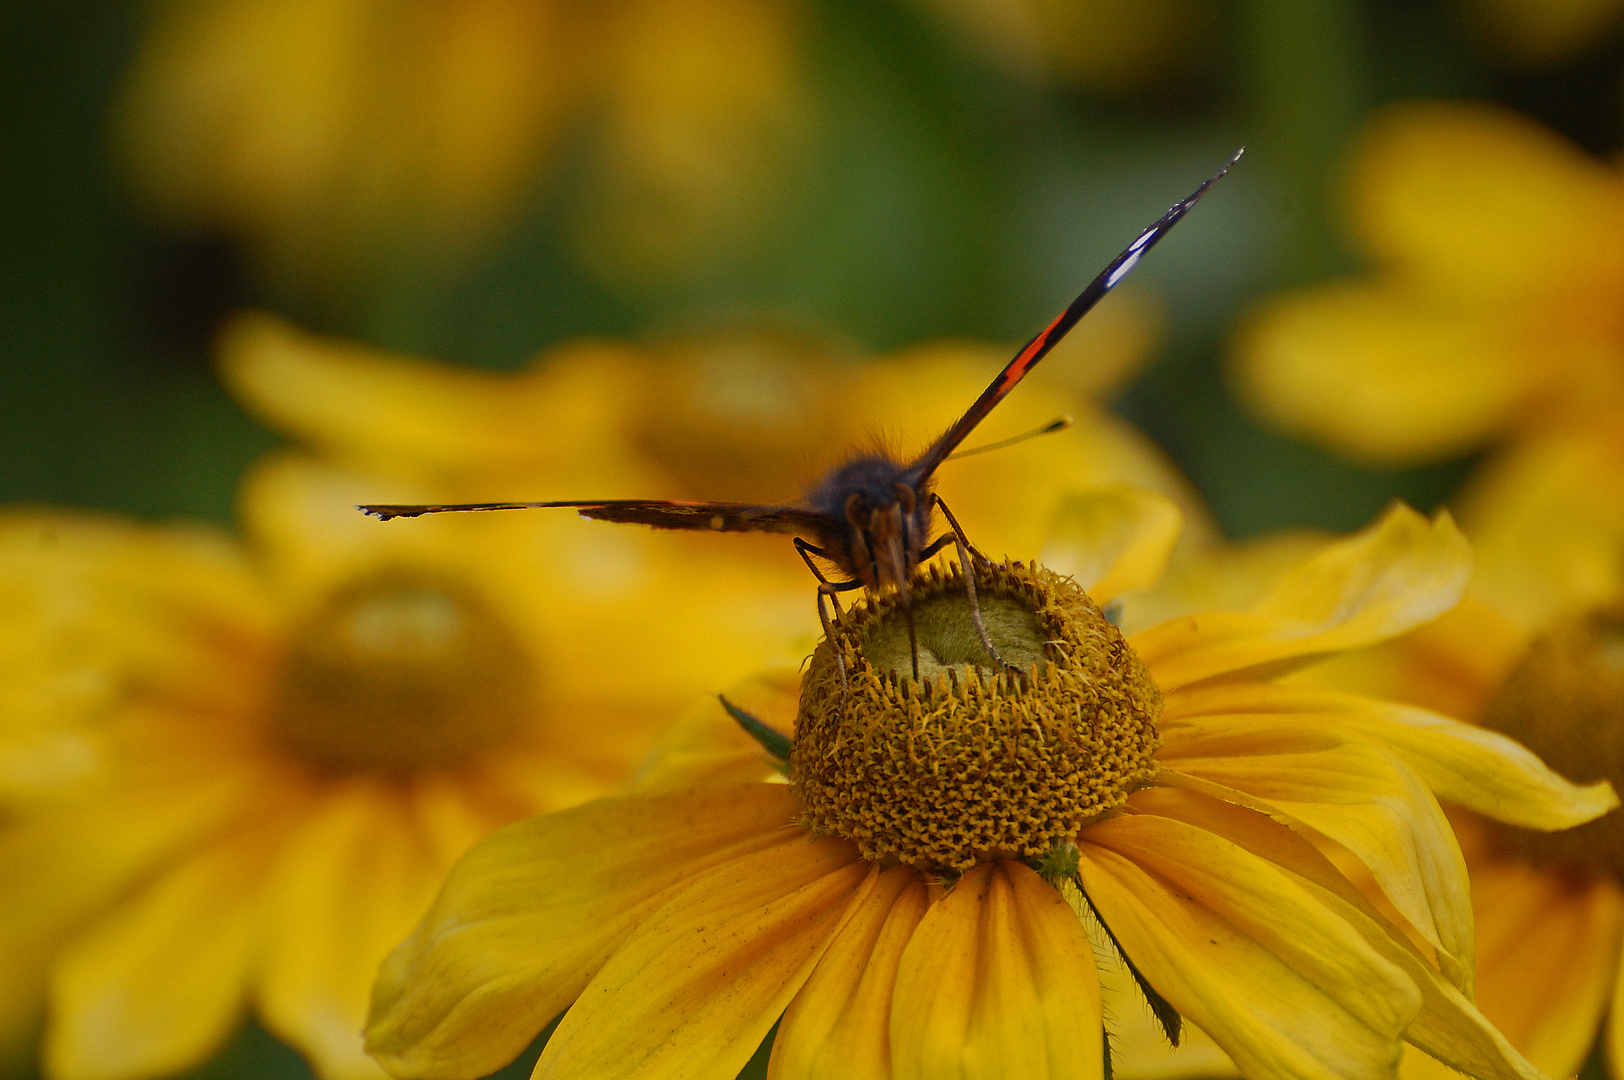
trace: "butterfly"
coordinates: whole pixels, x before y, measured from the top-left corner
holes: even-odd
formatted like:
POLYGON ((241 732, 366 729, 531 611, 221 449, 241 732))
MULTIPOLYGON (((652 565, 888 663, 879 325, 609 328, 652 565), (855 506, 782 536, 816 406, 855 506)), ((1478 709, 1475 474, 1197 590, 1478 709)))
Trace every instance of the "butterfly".
POLYGON ((583 518, 667 529, 791 534, 796 549, 818 581, 817 608, 826 634, 833 633, 825 597, 840 617, 839 593, 860 588, 876 593, 889 588, 900 590, 908 616, 914 678, 918 677, 917 643, 913 631, 910 580, 916 566, 954 543, 962 568, 970 615, 984 650, 998 667, 1016 670, 1002 659, 988 633, 978 605, 971 557, 984 566, 990 561, 970 544, 962 527, 934 489, 934 474, 980 423, 1106 294, 1112 290, 1245 153, 1242 147, 1215 174, 1146 229, 1105 267, 1059 315, 1024 345, 964 414, 920 454, 908 461, 880 452, 853 457, 827 474, 799 502, 784 504, 667 500, 586 500, 417 505, 359 505, 358 510, 383 520, 436 513, 545 508, 574 508, 583 518), (945 519, 949 530, 930 540, 937 510, 945 519), (834 580, 819 566, 819 560, 833 567, 842 580, 834 580))

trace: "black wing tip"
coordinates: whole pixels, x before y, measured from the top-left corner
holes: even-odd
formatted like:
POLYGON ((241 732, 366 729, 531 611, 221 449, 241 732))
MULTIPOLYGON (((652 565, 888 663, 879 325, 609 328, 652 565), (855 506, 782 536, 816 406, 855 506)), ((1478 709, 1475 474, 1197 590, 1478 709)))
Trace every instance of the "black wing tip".
POLYGON ((381 521, 387 521, 400 517, 411 517, 423 512, 418 508, 387 505, 377 505, 357 504, 355 508, 365 515, 374 517, 381 521))
POLYGON ((1190 196, 1181 204, 1187 207, 1192 205, 1204 195, 1209 188, 1225 177, 1232 167, 1240 161, 1247 150, 1244 145, 1237 149, 1225 163, 1190 196))

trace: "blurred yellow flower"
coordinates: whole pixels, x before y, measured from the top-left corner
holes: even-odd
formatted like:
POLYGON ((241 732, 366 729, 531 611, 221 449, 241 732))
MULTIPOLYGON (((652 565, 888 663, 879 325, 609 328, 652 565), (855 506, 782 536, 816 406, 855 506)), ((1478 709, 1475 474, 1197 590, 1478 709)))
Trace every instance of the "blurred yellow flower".
POLYGON ((1202 0, 1151 0, 1127 5, 1106 0, 915 0, 941 18, 970 46, 1022 74, 1054 76, 1098 92, 1119 93, 1142 89, 1188 56, 1207 28, 1211 10, 1202 0))
POLYGON ((247 241, 260 269, 285 287, 347 277, 398 259, 456 262, 484 241, 545 183, 548 166, 570 134, 586 125, 592 132, 598 208, 582 237, 596 263, 665 273, 750 233, 768 180, 782 170, 802 120, 797 49, 800 15, 798 0, 626 0, 592 5, 540 0, 166 0, 158 5, 128 80, 118 114, 119 147, 139 192, 179 227, 226 231, 247 241))
MULTIPOLYGON (((518 375, 469 371, 306 335, 266 315, 234 321, 220 339, 221 371, 248 407, 307 447, 275 454, 253 470, 242 487, 240 542, 211 529, 143 526, 97 515, 16 509, 0 522, 0 665, 9 674, 0 739, 0 988, 11 1041, 38 1016, 41 981, 48 981, 45 1067, 53 1080, 137 1080, 194 1066, 225 1038, 249 1006, 329 1077, 376 1075, 358 1040, 366 988, 385 949, 408 931, 451 861, 480 834, 506 821, 604 793, 623 781, 657 723, 691 695, 805 654, 817 626, 810 578, 781 538, 681 536, 583 521, 566 512, 431 518, 385 525, 355 513, 356 502, 511 496, 725 493, 777 497, 794 464, 905 413, 893 429, 922 445, 977 394, 1003 358, 982 346, 933 346, 879 365, 829 365, 827 351, 754 335, 642 347, 603 341, 565 345, 518 375)), ((1065 392, 1024 387, 988 439, 1049 419, 1063 405, 1086 419, 1065 434, 952 465, 943 489, 992 550, 1036 551, 1053 522, 1076 518, 1075 489, 1101 477, 1141 476, 1183 493, 1178 477, 1142 438, 1075 394, 1087 381, 1067 372, 1065 392)), ((1139 338, 1107 320, 1079 341, 1104 349, 1089 371, 1121 370, 1139 338)))
MULTIPOLYGON (((242 494, 243 543, 199 530, 159 529, 73 512, 13 511, 0 528, 5 597, 24 597, 39 617, 5 620, 4 653, 55 660, 32 677, 48 714, 5 741, 24 750, 70 739, 98 763, 70 793, 7 792, 20 807, 0 835, 0 916, 8 964, 50 965, 44 1068, 57 1080, 116 1080, 169 1074, 198 1064, 233 1031, 247 1005, 329 1077, 376 1075, 358 1039, 367 986, 383 953, 411 927, 452 861, 478 836, 504 822, 614 790, 644 750, 652 721, 697 687, 718 684, 763 653, 759 625, 728 610, 728 585, 706 581, 705 562, 662 563, 636 530, 605 530, 566 514, 435 521, 404 531, 360 518, 352 504, 379 491, 379 483, 297 456, 279 456, 253 471, 242 494), (654 663, 604 678, 615 657, 696 637, 695 672, 654 663)), ((1 982, 25 1000, 37 983, 13 968, 1 982)), ((394 494, 422 498, 427 491, 397 484, 394 494)))
POLYGON ((1345 179, 1356 237, 1377 264, 1370 276, 1276 297, 1258 310, 1238 336, 1235 353, 1237 380, 1261 413, 1291 431, 1316 439, 1361 460, 1384 466, 1451 457, 1488 445, 1555 431, 1611 431, 1624 419, 1624 177, 1526 119, 1489 106, 1460 103, 1409 103, 1378 115, 1354 153, 1345 179))
MULTIPOLYGON (((358 471, 436 486, 437 501, 598 498, 691 498, 770 502, 792 500, 846 455, 877 443, 908 455, 929 444, 967 408, 1008 359, 1013 347, 958 341, 922 343, 875 360, 816 338, 754 330, 670 338, 645 344, 591 338, 553 346, 515 374, 473 372, 312 337, 264 315, 233 323, 222 339, 223 374, 259 417, 358 471)), ((992 553, 1045 558, 1060 569, 1068 557, 1048 545, 1071 494, 1103 484, 1129 483, 1173 496, 1190 522, 1191 544, 1207 543, 1214 530, 1198 497, 1159 448, 1096 401, 1145 356, 1154 330, 1150 311, 1114 296, 1077 329, 982 426, 970 443, 978 446, 1040 426, 1064 413, 1077 420, 1071 429, 994 453, 952 461, 940 474, 940 490, 977 545, 992 553)), ((656 534, 631 529, 674 559, 724 552, 727 565, 763 567, 802 590, 812 580, 781 536, 656 534)), ((817 629, 810 593, 805 594, 806 638, 796 646, 804 656, 817 629)))
MULTIPOLYGON (((1466 603, 1432 623, 1386 644, 1332 659, 1289 677, 1294 683, 1375 693, 1478 723, 1518 739, 1570 780, 1624 782, 1624 618, 1615 601, 1598 600, 1597 580, 1585 563, 1601 563, 1605 542, 1615 563, 1624 551, 1624 529, 1586 529, 1589 474, 1548 468, 1561 462, 1547 453, 1528 463, 1536 467, 1480 489, 1479 517, 1496 527, 1479 557, 1479 576, 1466 603), (1550 545, 1566 521, 1580 525, 1576 535, 1550 545)), ((1554 1078, 1578 1073, 1608 1022, 1607 1058, 1612 1076, 1624 1075, 1624 1044, 1618 1039, 1624 1002, 1624 820, 1616 810, 1583 827, 1544 836, 1459 808, 1449 808, 1469 873, 1478 944, 1475 999, 1482 1012, 1537 1067, 1554 1078)), ((1327 540, 1305 535, 1272 537, 1187 561, 1181 587, 1127 609, 1129 620, 1188 606, 1212 578, 1255 595, 1327 540)), ((1450 1072, 1422 1055, 1409 1054, 1403 1065, 1404 1080, 1442 1080, 1450 1072)))
POLYGON ((1558 63, 1590 50, 1610 40, 1624 13, 1624 5, 1617 0, 1466 0, 1464 7, 1484 39, 1498 54, 1518 66, 1535 67, 1558 63))
MULTIPOLYGON (((767 782, 764 757, 713 707, 664 740, 634 793, 512 826, 483 841, 457 866, 423 924, 385 963, 375 995, 368 1045, 397 1077, 479 1077, 507 1063, 561 1011, 537 1072, 553 1078, 663 1075, 678 1064, 695 1075, 731 1076, 777 1022, 770 1076, 1101 1076, 1101 995, 1085 919, 1096 916, 1157 997, 1207 1031, 1252 1077, 1390 1076, 1406 1039, 1477 1077, 1537 1077, 1470 1005, 1472 934, 1464 866, 1432 793, 1531 827, 1565 827, 1618 804, 1606 785, 1574 789, 1509 740, 1414 709, 1271 681, 1280 668, 1399 634, 1453 606, 1470 576, 1470 553, 1454 526, 1401 510, 1301 567, 1251 611, 1180 618, 1124 640, 1076 584, 1039 569, 988 569, 981 580, 1003 652, 1034 661, 1024 680, 971 674, 960 585, 941 574, 919 578, 917 616, 932 685, 902 675, 907 649, 895 599, 864 604, 817 650, 801 691, 789 784, 767 782), (1317 849, 1340 847, 1378 886, 1391 917, 1376 909, 1317 849), (999 782, 1008 769, 1047 778, 1038 786, 999 782), (1074 706, 1077 678, 1091 687, 1085 711, 1074 706), (832 657, 839 649, 851 678, 844 691, 832 657)), ((1163 499, 1118 490, 1085 519, 1099 542, 1088 585, 1100 602, 1149 583, 1166 554, 1163 499)))

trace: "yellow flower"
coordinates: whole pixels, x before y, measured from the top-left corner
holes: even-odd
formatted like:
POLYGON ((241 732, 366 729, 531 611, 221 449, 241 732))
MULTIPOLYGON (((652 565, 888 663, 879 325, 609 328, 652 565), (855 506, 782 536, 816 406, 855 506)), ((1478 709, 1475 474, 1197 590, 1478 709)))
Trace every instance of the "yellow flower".
MULTIPOLYGON (((311 449, 277 453, 253 470, 242 488, 240 541, 210 529, 143 526, 92 514, 14 510, 0 519, 0 658, 9 677, 0 707, 0 1009, 12 1044, 27 1034, 48 979, 45 1066, 53 1080, 131 1080, 188 1069, 213 1051, 249 1008, 330 1077, 377 1075, 359 1043, 366 991, 379 960, 420 915, 451 862, 478 836, 503 822, 603 794, 622 783, 659 721, 694 693, 733 683, 742 672, 802 655, 817 625, 810 578, 781 538, 681 536, 583 521, 568 513, 448 516, 385 525, 355 513, 354 503, 514 495, 675 495, 719 485, 779 482, 756 463, 768 451, 787 465, 902 409, 922 445, 998 368, 982 348, 941 346, 884 364, 827 371, 821 351, 794 365, 775 341, 673 342, 656 349, 605 342, 575 342, 515 376, 473 372, 305 335, 267 316, 244 316, 221 338, 222 371, 249 407, 311 449)), ((1045 441, 953 464, 944 489, 983 544, 1031 552, 1052 521, 1078 518, 1067 483, 1142 472, 1176 490, 1182 484, 1143 439, 1102 415, 1045 441)), ((1059 396, 1033 386, 988 431, 989 439, 1054 416, 1059 396)), ((1164 517, 1146 538, 1159 551, 1174 543, 1164 517)))
MULTIPOLYGON (((956 341, 922 343, 874 361, 821 340, 750 331, 672 338, 645 345, 594 338, 550 347, 517 374, 474 372, 311 337, 263 315, 233 323, 220 344, 225 377, 260 417, 358 470, 436 486, 436 499, 694 498, 768 502, 793 500, 846 455, 877 442, 905 455, 919 451, 957 419, 1009 357, 1008 346, 956 341)), ((1079 554, 1051 538, 1062 534, 1073 494, 1102 484, 1129 483, 1173 496, 1191 524, 1189 545, 1206 544, 1215 532, 1198 497, 1159 448, 1095 401, 1145 354, 1155 328, 1146 308, 1115 297, 1073 333, 981 427, 971 444, 980 445, 1038 427, 1064 412, 1078 421, 1070 429, 1000 451, 953 461, 940 474, 940 491, 976 544, 991 553, 1043 560, 1068 573, 1079 554)), ((793 643, 797 656, 809 651, 817 625, 805 568, 781 536, 652 534, 635 530, 675 564, 686 558, 710 559, 702 573, 714 582, 751 568, 750 589, 771 581, 796 590, 804 603, 791 609, 806 638, 793 643)), ((622 529, 597 523, 590 534, 598 539, 622 529)), ((779 598, 763 596, 753 606, 771 609, 779 598)), ((742 671, 782 657, 762 656, 742 671)))
POLYGON ((1236 350, 1238 378, 1261 412, 1283 426, 1368 462, 1387 465, 1450 457, 1488 444, 1556 431, 1617 429, 1624 399, 1624 177, 1529 121, 1486 105, 1411 102, 1378 116, 1353 154, 1346 181, 1355 236, 1378 265, 1370 276, 1285 295, 1266 303, 1240 335, 1236 350))
POLYGON ((918 0, 959 32, 965 43, 1023 74, 1049 73, 1093 90, 1119 94, 1143 88, 1180 61, 1187 60, 1201 36, 1211 10, 1199 0, 1160 0, 1128 5, 1101 0, 918 0))
POLYGON ((545 1077, 732 1076, 776 1022, 771 1076, 1100 1076, 1103 1062, 1100 988, 1085 918, 1097 917, 1157 998, 1211 1035, 1251 1077, 1390 1076, 1406 1039, 1476 1077, 1537 1076, 1471 1007, 1472 931, 1463 865, 1434 795, 1537 829, 1585 821, 1618 803, 1605 784, 1577 790, 1509 740, 1414 709, 1271 681, 1278 669, 1399 634, 1453 606, 1470 576, 1470 552, 1447 518, 1430 523, 1404 508, 1298 569, 1251 610, 1180 618, 1123 639, 1094 605, 1149 583, 1160 566, 1143 552, 1166 501, 1116 490, 1088 520, 1100 542, 1092 573, 1076 582, 1017 566, 978 575, 999 649, 1033 663, 1024 677, 972 675, 962 593, 951 575, 925 574, 916 582, 915 611, 927 686, 897 671, 909 653, 895 598, 860 607, 815 654, 801 692, 789 784, 765 782, 763 758, 711 708, 666 737, 633 793, 508 827, 482 842, 455 868, 426 919, 384 966, 374 1000, 368 1047, 398 1077, 473 1078, 505 1064, 562 1011, 537 1070, 545 1077), (1328 852, 1370 878, 1379 906, 1334 867, 1328 852))
POLYGON ((260 467, 244 489, 244 544, 213 533, 143 526, 72 512, 12 511, 0 526, 6 595, 36 600, 40 617, 6 622, 6 653, 53 652, 54 665, 36 676, 48 713, 34 731, 8 732, 10 748, 69 743, 96 762, 74 790, 29 798, 0 833, 0 913, 14 1023, 37 984, 12 964, 50 968, 44 1066, 58 1080, 113 1080, 169 1074, 199 1063, 229 1035, 249 1004, 271 1029, 304 1052, 329 1077, 376 1075, 358 1038, 368 983, 385 950, 410 928, 453 860, 477 837, 504 822, 613 791, 640 756, 657 717, 693 685, 658 662, 606 679, 601 672, 622 651, 658 650, 682 635, 706 636, 700 685, 713 684, 762 647, 735 634, 714 593, 672 574, 644 549, 639 534, 589 535, 572 515, 432 523, 410 531, 376 527, 352 509, 376 484, 294 456, 260 467))
MULTIPOLYGON (((1376 693, 1478 723, 1518 739, 1571 780, 1624 779, 1619 740, 1624 731, 1624 683, 1619 662, 1624 626, 1617 603, 1602 591, 1617 571, 1593 572, 1621 549, 1619 530, 1582 529, 1553 546, 1563 523, 1583 523, 1597 497, 1592 470, 1550 467, 1583 463, 1547 444, 1494 483, 1480 485, 1479 517, 1498 525, 1480 548, 1479 577, 1467 602, 1428 625, 1380 646, 1341 656, 1289 676, 1294 683, 1376 693)), ((1456 807, 1449 812, 1470 874, 1479 946, 1476 964, 1477 1005, 1535 1066, 1552 1076, 1572 1076, 1587 1059, 1605 1023, 1608 1071, 1624 1076, 1618 1017, 1624 1009, 1624 875, 1619 812, 1563 833, 1535 834, 1456 807)), ((1180 587, 1155 598, 1152 611, 1185 608, 1212 578, 1255 593, 1301 554, 1325 543, 1324 539, 1279 537, 1187 561, 1180 587)), ((1403 1062, 1405 1080, 1441 1080, 1447 1070, 1413 1053, 1403 1062)), ((1149 614, 1130 603, 1128 620, 1149 614)))
POLYGON ((1358 235, 1380 266, 1371 277, 1275 298, 1259 312, 1237 341, 1237 374, 1258 408, 1280 424, 1367 462, 1392 466, 1455 455, 1487 445, 1496 449, 1455 501, 1463 525, 1482 559, 1475 593, 1531 630, 1542 628, 1566 606, 1584 607, 1624 592, 1624 299, 1624 178, 1524 119, 1483 106, 1410 103, 1377 119, 1353 159, 1348 184, 1358 235))
POLYGON ((260 268, 290 288, 370 270, 407 256, 419 263, 459 259, 504 224, 542 177, 570 130, 593 118, 598 179, 590 187, 605 200, 581 235, 593 256, 612 267, 628 256, 668 273, 678 257, 701 258, 747 234, 761 209, 761 195, 796 138, 802 109, 796 51, 801 11, 795 0, 649 0, 583 5, 550 0, 169 0, 157 10, 129 77, 119 115, 121 152, 138 187, 156 208, 182 227, 225 230, 249 242, 260 268))
POLYGON ((1502 56, 1519 66, 1532 67, 1558 63, 1590 50, 1609 40, 1624 10, 1618 0, 1471 0, 1465 6, 1468 14, 1488 44, 1502 56))
MULTIPOLYGON (((1320 684, 1382 688, 1383 693, 1511 734, 1572 779, 1624 778, 1624 687, 1619 661, 1624 634, 1615 561, 1624 543, 1621 529, 1584 528, 1597 501, 1608 497, 1590 470, 1550 468, 1584 461, 1558 442, 1529 448, 1522 464, 1480 487, 1480 516, 1495 527, 1482 548, 1480 580, 1468 602, 1427 627, 1357 657, 1304 674, 1320 684), (1564 521, 1580 527, 1563 537, 1564 521)), ((1624 1044, 1619 1037, 1624 998, 1624 860, 1619 856, 1624 819, 1615 811, 1586 826, 1545 837, 1464 811, 1451 811, 1472 882, 1473 905, 1480 943, 1476 976, 1479 1007, 1533 1063, 1552 1076, 1574 1075, 1606 1029, 1605 1056, 1611 1075, 1624 1075, 1624 1044)), ((1431 1061, 1406 1059, 1407 1080, 1430 1080, 1439 1073, 1431 1061)))

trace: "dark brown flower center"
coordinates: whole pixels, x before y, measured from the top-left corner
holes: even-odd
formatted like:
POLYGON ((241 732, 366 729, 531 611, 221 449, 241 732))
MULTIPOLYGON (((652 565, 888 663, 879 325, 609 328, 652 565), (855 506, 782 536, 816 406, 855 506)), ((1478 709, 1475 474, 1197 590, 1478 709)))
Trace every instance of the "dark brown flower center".
POLYGON ((338 588, 294 630, 270 724, 272 738, 301 761, 321 771, 406 773, 455 765, 514 736, 534 717, 534 673, 529 651, 504 619, 477 590, 450 578, 393 568, 338 588))
MULTIPOLYGON (((1525 744, 1555 770, 1575 782, 1609 781, 1624 791, 1624 607, 1611 607, 1563 623, 1535 642, 1484 712, 1484 724, 1525 744)), ((1592 822, 1560 832, 1542 833, 1507 827, 1497 827, 1507 849, 1543 864, 1562 864, 1624 880, 1624 815, 1615 810, 1592 822)))
POLYGON ((1154 774, 1161 697, 1143 664, 1080 587, 1046 570, 1016 564, 977 571, 981 610, 996 649, 1026 675, 993 674, 970 615, 961 576, 933 569, 914 579, 913 611, 922 678, 913 680, 905 609, 898 595, 859 604, 816 649, 804 684, 791 763, 810 829, 851 839, 868 859, 898 862, 931 871, 962 871, 982 861, 1005 857, 1035 858, 1074 840, 1082 825, 1123 805, 1129 793, 1154 774), (844 658, 848 687, 843 691, 836 655, 844 658))

